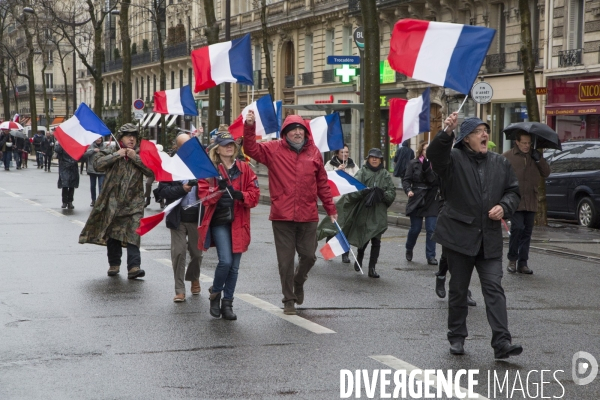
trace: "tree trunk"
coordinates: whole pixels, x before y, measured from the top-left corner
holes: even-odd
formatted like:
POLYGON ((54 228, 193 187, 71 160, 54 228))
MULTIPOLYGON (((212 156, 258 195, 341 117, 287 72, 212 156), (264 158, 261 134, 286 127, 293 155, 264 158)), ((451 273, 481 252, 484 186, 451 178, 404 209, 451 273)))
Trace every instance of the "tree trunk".
POLYGON ((361 71, 361 80, 365 81, 364 106, 364 154, 368 154, 368 151, 372 148, 381 148, 380 137, 380 104, 379 100, 380 92, 380 71, 379 67, 380 59, 380 39, 377 7, 375 2, 371 0, 360 0, 360 4, 363 22, 364 36, 365 45, 364 52, 364 67, 365 71, 361 71))
POLYGON ((131 70, 131 39, 129 33, 129 12, 130 0, 122 0, 121 3, 119 23, 122 45, 122 51, 123 67, 122 69, 123 75, 121 107, 122 119, 123 124, 131 122, 132 118, 132 93, 131 70))
POLYGON ((266 67, 265 65, 266 76, 268 83, 268 90, 273 100, 275 100, 274 89, 274 85, 271 68, 271 56, 268 45, 268 39, 269 37, 267 29, 267 17, 266 13, 267 9, 266 0, 261 0, 261 18, 262 40, 263 50, 265 55, 265 59, 266 67))
MULTIPOLYGON (((0 89, 2 97, 3 105, 3 111, 6 119, 10 118, 10 106, 9 89, 7 85, 7 81, 8 81, 6 72, 7 66, 5 62, 5 58, 0 56, 0 89)), ((2 33, 0 33, 0 42, 2 42, 2 33)))
POLYGON ((43 66, 41 71, 42 81, 42 89, 44 109, 45 121, 46 119, 46 124, 45 124, 47 132, 49 131, 49 104, 47 94, 47 87, 45 73, 47 66, 46 62, 43 62, 43 66))
MULTIPOLYGON (((521 21, 521 46, 520 50, 523 68, 524 83, 528 117, 528 120, 534 122, 540 122, 540 115, 536 92, 535 71, 535 61, 533 55, 533 49, 531 31, 531 18, 528 0, 519 0, 520 15, 521 21)), ((547 212, 546 195, 545 178, 541 177, 538 186, 538 209, 535 219, 535 225, 539 226, 543 226, 547 225, 547 212)), ((533 137, 531 141, 535 141, 533 137)))
MULTIPOLYGON (((214 44, 219 42, 219 26, 216 20, 214 5, 214 0, 204 0, 204 7, 207 24, 205 31, 207 40, 209 45, 214 44)), ((220 118, 216 115, 216 111, 220 109, 220 88, 218 85, 209 89, 209 102, 207 128, 207 134, 214 129, 218 128, 220 118)))
POLYGON ((102 22, 94 23, 94 47, 93 60, 94 70, 92 73, 94 80, 94 105, 93 110, 95 114, 101 118, 102 117, 103 97, 103 90, 104 92, 102 73, 102 66, 104 59, 104 53, 102 47, 102 22))
MULTIPOLYGON (((66 70, 64 64, 64 56, 63 58, 62 53, 59 49, 59 44, 57 44, 57 49, 60 61, 61 66, 61 70, 65 84, 64 90, 65 100, 66 109, 65 118, 68 118, 69 114, 69 94, 68 85, 66 84, 67 80, 67 75, 66 70)), ((76 53, 77 52, 73 51, 73 57, 76 57, 76 53)), ((73 109, 73 115, 74 113, 75 109, 74 111, 73 109)))

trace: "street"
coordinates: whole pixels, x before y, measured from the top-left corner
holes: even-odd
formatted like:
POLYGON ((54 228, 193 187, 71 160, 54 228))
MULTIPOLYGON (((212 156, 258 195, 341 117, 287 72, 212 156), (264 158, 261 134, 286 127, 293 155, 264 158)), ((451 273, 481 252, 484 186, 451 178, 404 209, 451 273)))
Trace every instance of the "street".
MULTIPOLYGON (((451 356, 446 338, 447 302, 434 294, 434 266, 426 265, 423 231, 410 263, 403 257, 407 230, 391 226, 384 235, 378 269, 381 279, 372 279, 355 272, 351 264, 341 264, 341 257, 329 262, 319 256, 305 286, 306 298, 296 317, 282 315, 281 291, 268 206, 262 204, 252 210, 251 243, 249 251, 243 254, 233 307, 238 321, 215 319, 209 315, 208 291, 218 258, 213 248, 203 258, 200 296, 192 296, 186 282, 186 303, 173 303, 174 285, 170 257, 170 233, 163 223, 142 238, 142 265, 146 278, 128 281, 122 265, 121 275, 111 278, 105 274, 108 267, 105 247, 78 244, 78 236, 90 212, 89 177, 84 173, 74 197, 75 210, 61 209, 60 191, 56 185, 58 167, 49 173, 37 169, 31 159, 27 170, 0 171, 0 236, 2 243, 0 294, 0 399, 336 399, 342 397, 341 370, 365 370, 369 378, 386 369, 433 369, 438 376, 451 370, 479 370, 474 391, 482 398, 553 398, 592 400, 600 399, 600 376, 588 385, 575 385, 572 375, 573 354, 582 350, 600 359, 600 279, 597 262, 532 250, 530 261, 533 276, 505 274, 503 281, 513 342, 523 344, 523 355, 505 360, 494 360, 491 337, 479 281, 475 272, 470 286, 478 306, 469 308, 466 356, 451 356), (494 376, 507 383, 501 390, 494 376)), ((368 398, 364 381, 359 392, 353 392, 350 398, 368 398)), ((154 200, 145 215, 161 211, 154 200)), ((382 397, 378 377, 374 398, 382 397)), ((461 378, 460 387, 468 388, 466 375, 461 378)), ((426 395, 409 395, 404 398, 420 398, 426 395)))

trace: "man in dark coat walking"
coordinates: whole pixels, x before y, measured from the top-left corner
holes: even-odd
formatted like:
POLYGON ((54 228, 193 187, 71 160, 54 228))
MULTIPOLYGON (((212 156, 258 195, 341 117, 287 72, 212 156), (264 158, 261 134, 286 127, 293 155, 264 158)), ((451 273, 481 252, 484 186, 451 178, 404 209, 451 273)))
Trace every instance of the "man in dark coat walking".
POLYGON ((494 349, 495 358, 501 359, 520 354, 523 350, 520 345, 511 343, 512 338, 509 331, 505 297, 501 282, 503 273, 502 264, 503 243, 501 225, 501 218, 509 218, 516 209, 520 200, 518 182, 510 163, 499 154, 488 152, 489 125, 477 118, 466 118, 462 125, 453 150, 454 129, 458 126, 457 113, 453 113, 445 120, 446 130, 438 133, 428 148, 427 153, 434 170, 444 182, 445 203, 439 214, 434 239, 441 244, 448 260, 451 277, 449 285, 449 296, 448 339, 451 345, 450 352, 457 355, 464 354, 464 340, 468 335, 466 319, 468 313, 467 294, 473 268, 477 269, 486 306, 487 318, 493 333, 491 344, 494 349))
MULTIPOLYGON (((410 147, 410 140, 405 140, 398 148, 394 157, 393 162, 395 163, 394 168, 393 175, 396 177, 400 177, 402 180, 410 160, 414 159, 415 155, 414 151, 410 147)), ((399 186, 402 188, 402 185, 399 186)))

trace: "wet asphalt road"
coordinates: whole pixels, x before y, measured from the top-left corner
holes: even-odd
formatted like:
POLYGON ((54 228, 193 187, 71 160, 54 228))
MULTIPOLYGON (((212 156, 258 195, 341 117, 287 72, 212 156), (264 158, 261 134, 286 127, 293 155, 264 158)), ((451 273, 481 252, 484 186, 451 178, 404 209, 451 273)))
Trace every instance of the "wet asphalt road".
MULTIPOLYGON (((252 245, 243 256, 234 306, 238 321, 215 320, 208 313, 207 289, 210 283, 202 282, 201 296, 187 295, 186 303, 173 304, 174 288, 169 259, 170 234, 163 224, 142 238, 142 266, 146 271, 146 278, 130 282, 123 273, 115 278, 106 277, 107 263, 104 247, 76 243, 90 210, 89 178, 84 174, 75 195, 75 210, 62 210, 56 170, 49 174, 37 169, 32 161, 28 170, 0 172, 0 238, 2 242, 0 292, 0 399, 340 399, 340 369, 369 371, 391 368, 371 357, 388 355, 422 369, 479 369, 476 392, 488 398, 539 398, 540 373, 526 374, 532 370, 546 370, 544 396, 594 400, 600 398, 600 377, 587 386, 575 386, 570 373, 573 353, 586 350, 600 360, 600 280, 597 264, 532 252, 533 276, 506 276, 503 281, 508 301, 510 326, 514 341, 524 345, 524 354, 506 361, 494 361, 490 342, 491 336, 476 273, 471 284, 478 306, 470 309, 465 357, 450 356, 446 339, 447 302, 434 295, 434 268, 425 264, 423 236, 418 242, 413 263, 404 260, 405 229, 389 228, 384 237, 379 266, 381 280, 359 275, 348 265, 319 258, 305 287, 307 296, 298 316, 335 332, 318 335, 248 302, 255 298, 281 308, 281 294, 268 207, 260 204, 252 213, 252 245), (512 393, 488 393, 487 373, 507 374, 512 393)), ((216 261, 216 251, 206 252, 201 273, 212 278, 216 261)), ((147 213, 158 212, 158 205, 153 202, 147 213)))

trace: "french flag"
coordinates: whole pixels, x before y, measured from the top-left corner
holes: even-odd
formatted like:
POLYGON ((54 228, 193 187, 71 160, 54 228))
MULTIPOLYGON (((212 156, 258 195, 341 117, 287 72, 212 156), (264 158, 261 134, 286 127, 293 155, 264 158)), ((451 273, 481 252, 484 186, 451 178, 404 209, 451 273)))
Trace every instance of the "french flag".
POLYGON ((177 115, 185 115, 198 116, 198 112, 190 86, 187 85, 177 89, 154 92, 154 113, 177 115))
POLYGON ((17 112, 13 117, 12 121, 18 123, 19 123, 20 119, 20 116, 17 112))
POLYGON ((486 27, 408 19, 404 19, 397 22, 394 27, 390 43, 390 52, 387 59, 393 69, 415 79, 450 88, 467 95, 472 88, 496 31, 486 27))
POLYGON ((335 112, 325 116, 312 119, 309 123, 312 137, 315 144, 321 152, 325 152, 342 149, 344 145, 343 133, 339 113, 335 112))
POLYGON ((152 170, 157 181, 173 181, 199 179, 218 176, 218 172, 198 140, 193 138, 183 144, 172 158, 164 152, 159 152, 155 144, 146 140, 141 141, 139 154, 142 161, 148 168, 152 170))
POLYGON ((56 138, 66 152, 74 159, 79 160, 90 145, 99 138, 111 134, 110 130, 103 122, 85 103, 81 103, 77 109, 73 117, 64 122, 55 129, 54 134, 56 138))
POLYGON ((347 173, 343 171, 336 170, 336 171, 327 171, 328 179, 328 183, 332 193, 333 198, 334 197, 358 191, 368 188, 365 185, 347 173))
POLYGON ((389 121, 389 129, 390 143, 399 144, 417 135, 422 132, 430 132, 430 88, 426 88, 422 95, 416 98, 410 100, 395 98, 390 100, 389 121))
POLYGON ((323 256, 325 260, 329 260, 350 251, 350 245, 343 233, 340 231, 321 248, 320 251, 323 256))
POLYGON ((166 216, 181 202, 183 198, 181 198, 166 206, 164 210, 159 213, 151 216, 142 218, 140 221, 140 226, 136 229, 136 233, 141 236, 147 233, 163 221, 166 216))
POLYGON ((243 109, 241 115, 236 118, 229 128, 229 131, 235 139, 243 136, 244 125, 248 111, 253 111, 255 118, 255 126, 257 139, 263 139, 277 137, 280 129, 280 118, 278 120, 276 106, 270 95, 265 95, 243 109))
POLYGON ((229 82, 253 85, 253 76, 251 46, 251 42, 250 33, 243 37, 232 41, 219 43, 197 49, 191 52, 191 56, 195 77, 195 85, 194 92, 199 92, 210 88, 225 82, 229 82))

